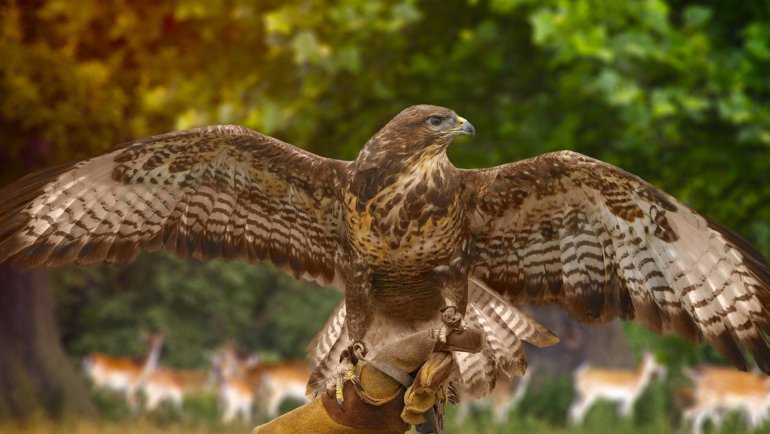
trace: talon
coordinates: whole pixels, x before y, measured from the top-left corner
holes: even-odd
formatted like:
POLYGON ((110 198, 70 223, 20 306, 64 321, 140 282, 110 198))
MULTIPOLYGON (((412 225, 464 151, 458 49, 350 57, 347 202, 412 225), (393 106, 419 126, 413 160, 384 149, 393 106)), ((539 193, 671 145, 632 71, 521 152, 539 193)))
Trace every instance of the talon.
POLYGON ((359 392, 363 391, 363 387, 359 379, 355 373, 355 366, 351 363, 347 362, 341 367, 341 371, 337 375, 336 381, 335 396, 338 406, 345 412, 344 401, 344 396, 343 392, 345 381, 351 381, 359 392))
POLYGON ((360 392, 364 391, 363 386, 359 379, 355 373, 355 371, 351 369, 351 370, 345 372, 345 379, 351 381, 359 392, 360 392))
POLYGON ((364 343, 360 341, 354 341, 349 347, 342 351, 339 361, 341 365, 336 375, 335 388, 335 396, 338 406, 345 412, 344 401, 344 396, 343 392, 345 381, 351 381, 358 392, 363 392, 363 387, 355 372, 355 367, 359 360, 363 360, 368 352, 364 343))

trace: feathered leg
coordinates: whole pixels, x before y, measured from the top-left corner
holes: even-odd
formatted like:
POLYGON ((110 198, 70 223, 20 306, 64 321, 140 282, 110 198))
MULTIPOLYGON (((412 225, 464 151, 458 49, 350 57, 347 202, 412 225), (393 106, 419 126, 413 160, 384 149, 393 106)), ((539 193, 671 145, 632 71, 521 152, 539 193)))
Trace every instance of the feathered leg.
POLYGON ((373 309, 370 273, 363 264, 356 263, 352 268, 352 273, 348 273, 348 278, 346 282, 345 302, 346 306, 346 322, 350 339, 352 343, 347 349, 343 351, 340 357, 341 368, 335 377, 335 395, 339 406, 344 410, 343 386, 346 381, 351 381, 360 391, 361 385, 355 373, 355 364, 368 353, 363 340, 371 324, 373 316, 373 309))
POLYGON ((459 252, 449 264, 440 266, 434 269, 434 278, 441 291, 446 303, 446 307, 442 311, 442 320, 448 329, 456 329, 462 327, 462 321, 466 313, 468 302, 468 255, 463 252, 459 252))

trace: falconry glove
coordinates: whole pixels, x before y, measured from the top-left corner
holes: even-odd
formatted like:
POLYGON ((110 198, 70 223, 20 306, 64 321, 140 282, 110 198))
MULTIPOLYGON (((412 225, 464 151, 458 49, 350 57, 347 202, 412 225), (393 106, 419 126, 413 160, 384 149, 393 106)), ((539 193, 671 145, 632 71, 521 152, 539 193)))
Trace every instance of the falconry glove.
POLYGON ((406 432, 412 424, 421 425, 418 429, 422 432, 439 432, 442 426, 443 407, 447 399, 449 377, 454 368, 451 351, 478 352, 482 346, 482 332, 474 329, 459 329, 448 332, 445 342, 439 342, 437 330, 428 330, 416 333, 383 348, 376 355, 356 365, 356 373, 362 385, 360 390, 348 381, 344 386, 345 410, 339 407, 335 397, 327 393, 307 404, 255 429, 254 434, 310 432, 343 434, 354 433, 388 434, 406 432))

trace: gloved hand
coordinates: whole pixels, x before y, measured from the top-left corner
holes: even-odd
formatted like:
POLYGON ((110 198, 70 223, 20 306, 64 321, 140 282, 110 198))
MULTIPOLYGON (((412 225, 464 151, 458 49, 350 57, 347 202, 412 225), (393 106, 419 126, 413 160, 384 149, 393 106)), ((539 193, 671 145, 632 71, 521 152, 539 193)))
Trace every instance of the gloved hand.
POLYGON ((400 417, 406 422, 413 425, 426 425, 420 428, 420 432, 440 432, 443 428, 443 422, 444 406, 447 400, 447 390, 449 386, 449 377, 455 366, 451 352, 442 351, 433 353, 418 372, 414 382, 406 391, 404 397, 404 407, 400 417))
POLYGON ((419 424, 427 421, 440 429, 440 422, 435 422, 434 407, 437 403, 439 421, 446 398, 446 386, 453 367, 453 361, 450 351, 480 352, 482 342, 481 331, 465 329, 451 331, 446 336, 446 342, 441 342, 435 329, 418 332, 382 349, 370 360, 358 362, 356 373, 363 387, 363 392, 358 392, 351 382, 343 387, 345 410, 340 409, 334 396, 324 395, 270 422, 255 428, 254 434, 290 433, 369 434, 400 434, 406 432, 412 424, 419 424), (417 370, 416 377, 410 376, 417 370))

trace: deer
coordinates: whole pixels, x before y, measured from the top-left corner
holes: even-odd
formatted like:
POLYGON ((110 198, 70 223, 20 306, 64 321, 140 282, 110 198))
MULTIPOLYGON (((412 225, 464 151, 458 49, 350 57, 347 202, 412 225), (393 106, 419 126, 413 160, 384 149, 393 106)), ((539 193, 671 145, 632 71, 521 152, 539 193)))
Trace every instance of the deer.
POLYGON ((210 382, 208 376, 205 372, 189 370, 179 370, 166 367, 159 367, 145 377, 141 383, 140 387, 145 397, 145 406, 148 411, 152 411, 158 408, 162 403, 166 402, 180 410, 185 396, 191 393, 203 393, 208 389, 210 382))
POLYGON ((210 357, 219 385, 219 395, 223 411, 222 422, 230 422, 239 414, 248 421, 251 416, 251 406, 258 402, 260 407, 265 409, 267 417, 271 419, 279 415, 280 405, 286 398, 293 398, 305 402, 309 401, 306 395, 307 382, 310 376, 310 369, 304 361, 293 361, 270 363, 263 363, 258 357, 253 356, 246 360, 240 358, 237 354, 233 345, 227 343, 218 353, 210 357))
POLYGON ((725 414, 731 411, 736 411, 744 413, 749 431, 753 431, 763 423, 770 408, 770 379, 753 372, 744 372, 725 367, 709 366, 703 366, 684 372, 693 381, 693 389, 690 400, 690 404, 683 413, 683 422, 690 425, 692 434, 701 434, 704 422, 710 419, 717 428, 721 428, 722 420, 725 414))
POLYGON ((633 412, 633 408, 637 400, 648 386, 653 378, 665 376, 665 368, 656 362, 653 355, 645 351, 641 363, 636 370, 626 370, 593 368, 583 364, 574 372, 574 385, 576 397, 569 410, 569 421, 573 424, 581 424, 586 414, 596 401, 601 399, 618 403, 618 412, 621 417, 627 417, 633 412))
POLYGON ((311 372, 306 362, 297 360, 269 363, 263 363, 258 360, 250 366, 244 366, 244 378, 253 385, 256 395, 258 406, 264 408, 268 418, 273 419, 279 415, 281 403, 285 400, 291 398, 305 403, 309 401, 306 393, 307 385, 311 372))
POLYGON ((143 361, 126 358, 116 358, 100 352, 92 353, 83 358, 82 365, 85 372, 96 387, 121 393, 124 397, 132 410, 136 410, 140 407, 136 394, 144 379, 152 373, 157 367, 164 339, 163 334, 154 334, 148 335, 143 333, 142 337, 147 343, 146 354, 143 361))
MULTIPOLYGON (((497 383, 495 387, 488 396, 482 399, 469 399, 461 400, 458 404, 458 410, 455 417, 458 425, 464 422, 473 407, 491 408, 494 423, 498 424, 502 424, 507 421, 509 413, 515 408, 525 395, 534 372, 534 368, 528 368, 524 375, 520 377, 515 381, 501 381, 497 383)), ((468 395, 461 392, 460 396, 468 395)))
POLYGON ((207 356, 211 363, 211 371, 218 386, 218 396, 222 413, 221 422, 231 424, 238 416, 248 423, 252 418, 252 410, 255 399, 254 386, 244 378, 243 366, 232 343, 226 343, 220 350, 207 356))

